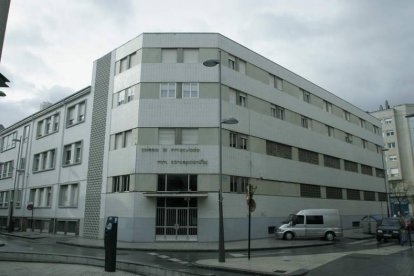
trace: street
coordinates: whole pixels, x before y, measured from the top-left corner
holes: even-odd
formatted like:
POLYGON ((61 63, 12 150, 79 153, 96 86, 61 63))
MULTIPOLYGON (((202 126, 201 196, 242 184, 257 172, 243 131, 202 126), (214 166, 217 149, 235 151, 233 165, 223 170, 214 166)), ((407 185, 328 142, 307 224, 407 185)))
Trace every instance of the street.
MULTIPOLYGON (((281 275, 301 270, 308 270, 307 275, 313 276, 320 275, 405 275, 414 275, 414 265, 412 261, 414 256, 413 249, 406 245, 401 247, 394 240, 386 243, 379 243, 374 239, 355 240, 343 238, 332 245, 302 248, 279 249, 251 251, 251 261, 247 261, 247 250, 226 252, 226 264, 229 268, 233 265, 240 269, 253 263, 262 262, 269 273, 274 272, 281 275)), ((204 260, 217 260, 217 252, 136 251, 128 250, 117 250, 117 260, 149 264, 180 270, 190 271, 204 275, 240 275, 239 271, 224 271, 201 267, 197 264, 202 264, 204 260)), ((0 236, 6 245, 0 248, 0 252, 35 252, 89 256, 104 258, 104 249, 88 248, 56 244, 57 237, 34 239, 26 239, 8 236, 0 236)))

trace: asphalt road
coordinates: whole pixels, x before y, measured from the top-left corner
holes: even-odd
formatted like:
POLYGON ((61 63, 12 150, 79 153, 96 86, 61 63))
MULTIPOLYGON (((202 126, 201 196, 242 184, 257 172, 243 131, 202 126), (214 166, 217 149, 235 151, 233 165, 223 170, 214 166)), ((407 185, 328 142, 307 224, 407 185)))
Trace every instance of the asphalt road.
MULTIPOLYGON (((350 275, 354 276, 363 275, 393 275, 397 276, 414 275, 414 249, 407 246, 401 246, 392 241, 385 243, 377 243, 375 239, 361 240, 342 239, 333 245, 317 247, 271 250, 251 251, 251 258, 272 257, 275 261, 295 263, 299 258, 309 258, 311 270, 307 275, 313 276, 320 275, 350 275)), ((240 275, 238 272, 216 271, 200 268, 193 265, 197 260, 218 258, 216 252, 170 252, 132 251, 118 250, 117 260, 130 261, 199 272, 205 275, 229 276, 240 275)), ((104 257, 104 249, 85 248, 56 244, 56 239, 50 238, 32 240, 6 236, 0 236, 7 244, 0 248, 0 251, 15 251, 36 252, 104 257)), ((239 251, 237 252, 227 252, 226 258, 246 258, 248 251, 239 251)))

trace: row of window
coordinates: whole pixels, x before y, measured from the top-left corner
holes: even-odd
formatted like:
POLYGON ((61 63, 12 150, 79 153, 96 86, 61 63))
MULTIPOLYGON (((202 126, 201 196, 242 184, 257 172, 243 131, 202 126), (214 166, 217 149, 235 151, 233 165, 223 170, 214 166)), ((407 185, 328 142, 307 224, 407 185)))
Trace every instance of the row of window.
MULTIPOLYGON (((70 184, 65 184, 59 185, 59 194, 58 207, 77 207, 78 203, 79 189, 79 183, 72 183, 70 184)), ((33 202, 35 208, 51 207, 52 203, 52 186, 47 186, 49 187, 31 188, 29 194, 29 202, 33 202)), ((0 207, 8 207, 10 197, 13 198, 13 191, 0 191, 0 207)), ((17 190, 18 193, 16 197, 16 206, 20 206, 21 190, 17 190)))
MULTIPOLYGON (((326 187, 326 199, 346 199, 351 200, 380 201, 387 201, 387 197, 385 193, 378 192, 378 199, 376 199, 376 192, 372 191, 362 191, 354 189, 346 189, 334 187, 326 187)), ((321 186, 316 185, 304 184, 300 184, 300 193, 301 197, 321 198, 322 196, 321 190, 321 186)))
POLYGON ((15 148, 16 144, 17 136, 17 131, 14 132, 9 134, 1 138, 1 146, 0 144, 1 151, 5 151, 12 148, 15 148))
MULTIPOLYGON (((266 141, 266 154, 282 158, 291 159, 293 158, 293 147, 289 145, 279 143, 271 141, 266 141)), ((319 153, 299 148, 297 148, 298 152, 298 161, 316 165, 320 165, 319 157, 319 153)), ((341 165, 340 158, 323 154, 323 165, 330 168, 341 169, 341 165)), ((358 163, 347 160, 343 160, 344 162, 344 170, 347 171, 358 173, 358 163)), ((373 167, 367 165, 361 164, 361 173, 367 175, 374 176, 373 167)), ((384 171, 379 168, 375 168, 375 176, 383 178, 384 176, 384 171)))

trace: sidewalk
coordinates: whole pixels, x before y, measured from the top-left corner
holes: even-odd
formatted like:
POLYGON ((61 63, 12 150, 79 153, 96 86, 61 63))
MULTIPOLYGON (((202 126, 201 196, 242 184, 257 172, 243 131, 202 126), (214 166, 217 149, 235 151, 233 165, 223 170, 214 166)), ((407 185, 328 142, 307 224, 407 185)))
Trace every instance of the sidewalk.
MULTIPOLYGON (((297 259, 289 263, 290 260, 282 260, 284 270, 277 270, 278 264, 275 257, 254 257, 248 260, 244 255, 238 258, 227 258, 226 263, 220 263, 216 260, 199 260, 194 264, 211 270, 227 270, 252 274, 269 275, 303 275, 308 271, 300 270, 295 270, 295 267, 309 267, 310 259, 297 259)), ((217 251, 218 247, 218 242, 171 242, 139 243, 117 242, 117 250, 166 251, 182 251, 186 252, 197 251, 217 251)), ((256 239, 251 241, 251 250, 281 249, 320 246, 330 245, 339 242, 335 241, 331 242, 318 239, 308 240, 295 240, 287 241, 269 237, 271 238, 256 239)), ((55 239, 56 243, 60 244, 90 248, 104 248, 103 240, 93 239, 87 239, 80 237, 72 237, 62 236, 33 232, 0 233, 0 234, 30 239, 55 239)), ((10 261, 20 258, 24 261, 30 258, 38 262, 49 260, 53 262, 66 263, 90 264, 102 266, 102 259, 86 256, 66 256, 46 253, 41 256, 37 256, 44 259, 35 260, 36 256, 27 256, 31 253, 16 252, 8 257, 10 261)), ((139 273, 153 269, 150 265, 119 262, 119 266, 124 270, 139 273)), ((353 239, 367 239, 374 238, 374 235, 366 234, 362 233, 362 229, 344 229, 344 238, 353 239)), ((247 240, 242 241, 226 241, 225 246, 226 252, 243 251, 247 251, 247 240)), ((196 274, 176 274, 179 275, 197 275, 196 274)), ((317 256, 312 256, 316 261, 317 256)), ((176 272, 168 271, 173 274, 176 272)), ((2 255, 3 258, 7 256, 2 255)))

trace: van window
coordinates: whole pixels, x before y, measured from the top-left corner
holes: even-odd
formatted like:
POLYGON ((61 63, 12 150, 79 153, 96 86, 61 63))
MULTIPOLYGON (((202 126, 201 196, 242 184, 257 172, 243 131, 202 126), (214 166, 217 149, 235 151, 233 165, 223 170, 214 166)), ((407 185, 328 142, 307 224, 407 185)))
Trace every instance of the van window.
POLYGON ((321 224, 325 223, 323 221, 323 216, 307 216, 306 219, 306 223, 309 224, 321 224))
POLYGON ((297 214, 295 223, 298 224, 304 224, 304 216, 302 215, 298 215, 297 214))

